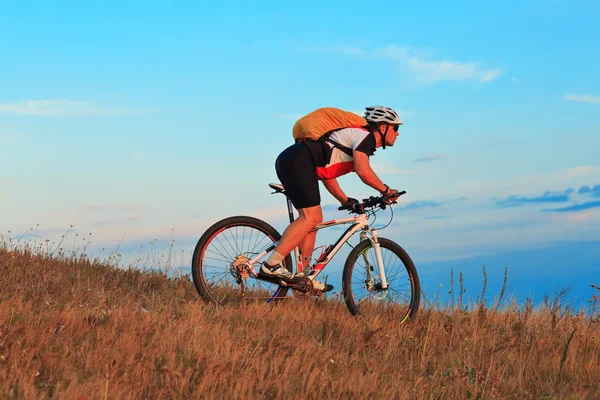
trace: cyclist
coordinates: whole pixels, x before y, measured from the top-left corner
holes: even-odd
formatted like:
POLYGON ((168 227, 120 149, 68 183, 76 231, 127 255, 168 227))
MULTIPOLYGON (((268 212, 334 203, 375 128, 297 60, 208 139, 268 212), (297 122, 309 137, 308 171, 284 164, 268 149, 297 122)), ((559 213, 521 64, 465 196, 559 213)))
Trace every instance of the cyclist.
MULTIPOLYGON (((388 204, 398 196, 398 190, 389 188, 372 170, 369 159, 379 147, 393 146, 398 136, 398 127, 403 123, 393 109, 381 106, 367 107, 364 117, 368 124, 366 128, 343 128, 332 133, 327 140, 302 140, 284 150, 278 157, 275 164, 277 175, 299 215, 285 230, 279 242, 270 256, 261 266, 259 274, 263 276, 279 278, 293 282, 297 278, 280 263, 298 245, 303 265, 309 267, 311 262, 317 231, 309 232, 323 220, 318 180, 322 181, 326 189, 345 207, 359 202, 355 199, 348 197, 341 188, 336 178, 345 174, 355 171, 363 182, 381 193, 388 204)), ((313 280, 314 289, 324 291, 332 289, 331 284, 326 288, 321 281, 313 280)))

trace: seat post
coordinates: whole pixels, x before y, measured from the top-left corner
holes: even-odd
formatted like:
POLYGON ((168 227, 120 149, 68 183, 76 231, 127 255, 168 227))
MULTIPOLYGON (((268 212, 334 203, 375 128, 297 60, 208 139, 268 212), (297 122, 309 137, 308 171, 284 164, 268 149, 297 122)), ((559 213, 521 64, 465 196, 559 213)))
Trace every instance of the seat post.
POLYGON ((287 204, 290 223, 294 222, 293 206, 290 199, 288 195, 286 195, 287 204))

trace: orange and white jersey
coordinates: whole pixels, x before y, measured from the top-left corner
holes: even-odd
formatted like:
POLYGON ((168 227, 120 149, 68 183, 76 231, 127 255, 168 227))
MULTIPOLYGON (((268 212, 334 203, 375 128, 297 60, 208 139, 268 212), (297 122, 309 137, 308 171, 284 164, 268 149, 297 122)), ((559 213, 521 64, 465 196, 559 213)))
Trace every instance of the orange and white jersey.
POLYGON ((373 155, 375 151, 375 138, 366 128, 345 128, 331 134, 328 141, 320 142, 312 142, 316 144, 307 143, 316 165, 316 174, 319 179, 333 179, 354 171, 354 166, 353 151, 359 151, 363 152, 369 156, 373 155), (340 146, 333 145, 332 141, 340 146), (322 146, 316 146, 317 143, 322 146))

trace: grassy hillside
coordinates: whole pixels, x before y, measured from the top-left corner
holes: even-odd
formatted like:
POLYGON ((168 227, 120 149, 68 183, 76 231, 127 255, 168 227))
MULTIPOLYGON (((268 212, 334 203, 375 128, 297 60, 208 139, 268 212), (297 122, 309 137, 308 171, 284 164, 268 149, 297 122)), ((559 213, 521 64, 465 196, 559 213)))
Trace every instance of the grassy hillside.
POLYGON ((507 304, 500 312, 483 308, 473 311, 435 309, 421 310, 415 320, 403 325, 380 318, 367 322, 351 317, 344 305, 334 300, 313 302, 291 299, 276 306, 247 305, 233 308, 217 308, 200 301, 190 281, 132 270, 125 270, 87 260, 85 256, 52 258, 22 250, 5 249, 0 248, 0 398, 71 398, 75 399, 174 398, 418 398, 460 399, 465 398, 600 399, 600 325, 597 315, 571 315, 559 309, 534 309, 507 304))

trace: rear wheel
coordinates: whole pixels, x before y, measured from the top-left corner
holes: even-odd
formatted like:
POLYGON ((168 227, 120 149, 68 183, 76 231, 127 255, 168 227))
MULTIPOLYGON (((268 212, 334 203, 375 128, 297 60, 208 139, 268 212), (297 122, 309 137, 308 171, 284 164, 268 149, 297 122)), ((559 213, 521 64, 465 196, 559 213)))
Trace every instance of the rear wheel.
POLYGON ((414 316, 418 310, 420 298, 420 287, 418 275, 414 264, 406 252, 397 244, 390 240, 383 238, 378 238, 380 246, 388 288, 382 289, 376 258, 375 250, 370 240, 365 240, 359 243, 350 253, 345 264, 343 274, 343 289, 344 297, 347 307, 353 315, 360 315, 369 319, 376 315, 384 315, 388 318, 398 319, 401 324, 414 316))
MULTIPOLYGON (((236 216, 221 220, 210 227, 202 236, 196 246, 192 260, 192 275, 195 286, 201 297, 206 301, 221 304, 244 301, 268 302, 286 297, 288 289, 272 283, 256 279, 248 269, 247 262, 266 250, 266 254, 253 265, 257 273, 261 263, 266 261, 276 242, 280 240, 281 236, 272 226, 261 220, 252 217, 242 216, 236 216)), ((283 261, 283 265, 292 272, 292 260, 289 254, 283 261)))

